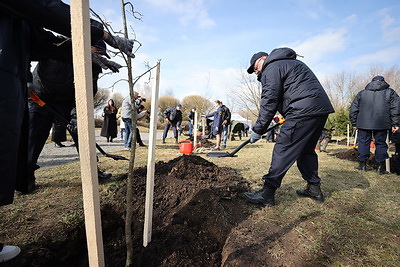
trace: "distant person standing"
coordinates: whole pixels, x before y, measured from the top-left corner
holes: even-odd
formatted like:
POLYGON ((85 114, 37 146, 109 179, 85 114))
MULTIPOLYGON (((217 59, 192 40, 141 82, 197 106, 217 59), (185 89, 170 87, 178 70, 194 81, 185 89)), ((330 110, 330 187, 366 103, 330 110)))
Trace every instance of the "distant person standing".
POLYGON ((165 140, 169 130, 171 126, 172 128, 175 140, 175 143, 178 144, 178 130, 180 127, 182 120, 182 111, 181 113, 182 105, 180 104, 176 104, 178 105, 174 108, 169 108, 164 111, 163 115, 166 122, 163 134, 163 139, 162 143, 165 144, 165 140))
POLYGON ((212 130, 212 134, 216 136, 216 144, 213 150, 217 150, 217 151, 221 149, 221 144, 222 124, 222 117, 223 113, 222 108, 222 102, 219 100, 217 100, 213 103, 215 104, 215 108, 214 112, 206 115, 206 119, 207 118, 213 117, 212 130))
POLYGON ((124 140, 125 129, 125 125, 122 119, 122 108, 121 106, 118 110, 117 115, 117 119, 119 119, 120 133, 120 140, 124 140))
POLYGON ((115 106, 113 99, 109 99, 107 106, 104 108, 103 113, 104 118, 100 136, 105 137, 106 137, 108 143, 109 142, 113 142, 113 138, 117 138, 117 120, 116 116, 118 111, 116 107, 115 106))
POLYGON ((196 110, 196 108, 192 108, 188 115, 188 120, 189 132, 189 136, 192 136, 193 135, 194 123, 195 116, 196 110))
POLYGON ((60 148, 65 147, 65 145, 61 143, 65 141, 66 141, 66 128, 56 120, 55 120, 52 125, 52 129, 51 140, 52 141, 55 143, 55 147, 60 148))
POLYGON ((398 131, 400 123, 399 112, 399 96, 393 89, 389 88, 389 84, 387 84, 382 76, 375 76, 370 83, 366 85, 365 89, 358 93, 352 103, 350 109, 350 119, 352 126, 358 129, 358 154, 359 166, 356 166, 355 169, 367 171, 366 163, 370 155, 370 145, 373 135, 375 142, 375 160, 378 164, 377 174, 386 174, 385 160, 389 157, 387 153, 388 146, 386 145, 387 131, 390 130, 394 133, 398 131))
POLYGON ((221 101, 222 119, 222 135, 223 133, 222 139, 222 143, 221 148, 226 148, 226 144, 228 136, 230 123, 231 121, 231 113, 228 107, 226 107, 221 101))

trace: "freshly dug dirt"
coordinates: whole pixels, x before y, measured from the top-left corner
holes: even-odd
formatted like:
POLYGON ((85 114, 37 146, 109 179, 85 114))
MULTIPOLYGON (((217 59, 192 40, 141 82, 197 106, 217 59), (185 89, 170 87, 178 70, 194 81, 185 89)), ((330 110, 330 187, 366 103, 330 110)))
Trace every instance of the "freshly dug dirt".
MULTIPOLYGON (((338 158, 357 162, 358 161, 357 156, 358 156, 358 152, 354 149, 347 149, 349 150, 344 150, 337 153, 329 154, 328 155, 334 156, 338 158)), ((371 152, 369 159, 367 161, 367 166, 368 166, 373 169, 377 169, 378 165, 375 160, 375 154, 371 152)), ((395 173, 399 172, 397 171, 400 166, 398 168, 398 163, 392 156, 390 159, 390 172, 395 173)))
MULTIPOLYGON (((155 179, 152 242, 147 247, 143 247, 143 233, 145 197, 146 191, 146 168, 140 168, 134 171, 134 212, 133 227, 134 260, 135 266, 221 266, 222 250, 230 231, 248 217, 250 213, 250 207, 241 196, 248 188, 247 182, 231 169, 221 168, 198 156, 192 155, 188 156, 184 155, 168 162, 160 162, 156 164, 155 179)), ((71 224, 65 229, 61 230, 51 229, 38 229, 43 236, 36 243, 22 246, 23 254, 3 266, 87 266, 88 262, 87 256, 85 230, 82 219, 76 224, 71 224)), ((126 184, 126 176, 121 178, 122 186, 110 187, 107 192, 102 192, 102 222, 105 259, 107 266, 124 266, 126 258, 124 227, 126 184)))

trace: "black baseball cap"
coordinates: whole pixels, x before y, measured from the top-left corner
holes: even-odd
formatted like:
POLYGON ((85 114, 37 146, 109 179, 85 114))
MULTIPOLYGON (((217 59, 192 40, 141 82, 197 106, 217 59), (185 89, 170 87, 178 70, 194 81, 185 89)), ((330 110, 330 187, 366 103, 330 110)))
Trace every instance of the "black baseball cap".
POLYGON ((376 76, 371 80, 374 81, 385 81, 383 76, 376 76))
POLYGON ((260 58, 264 56, 268 56, 268 53, 264 52, 259 52, 257 53, 256 53, 251 57, 250 62, 250 66, 247 70, 248 73, 250 74, 254 72, 254 65, 256 61, 260 58))

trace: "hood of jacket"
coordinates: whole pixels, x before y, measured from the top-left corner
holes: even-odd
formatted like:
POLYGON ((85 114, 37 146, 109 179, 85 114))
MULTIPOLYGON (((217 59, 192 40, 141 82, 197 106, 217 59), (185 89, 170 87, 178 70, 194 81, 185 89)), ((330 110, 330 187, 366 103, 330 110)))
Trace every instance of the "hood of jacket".
POLYGON ((260 81, 263 70, 265 69, 267 65, 275 61, 288 59, 292 59, 292 60, 296 59, 297 55, 295 51, 293 49, 284 47, 286 48, 277 48, 271 51, 264 63, 261 71, 258 75, 257 77, 258 81, 260 81))
POLYGON ((279 60, 290 59, 296 59, 296 53, 293 49, 289 48, 278 48, 273 50, 272 50, 265 62, 263 68, 272 62, 279 60))
POLYGON ((366 85, 365 90, 378 91, 388 89, 390 85, 388 84, 384 81, 372 81, 366 85))

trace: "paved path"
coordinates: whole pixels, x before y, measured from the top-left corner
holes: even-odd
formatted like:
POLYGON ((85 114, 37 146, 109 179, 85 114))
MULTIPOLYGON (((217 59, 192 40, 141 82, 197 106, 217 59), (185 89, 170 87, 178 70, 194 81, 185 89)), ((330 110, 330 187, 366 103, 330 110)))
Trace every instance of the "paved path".
MULTIPOLYGON (((64 164, 73 161, 78 160, 78 154, 75 147, 73 146, 73 142, 66 141, 62 143, 66 145, 66 147, 56 148, 53 143, 46 144, 38 160, 38 165, 42 168, 44 168, 64 164)), ((110 153, 124 149, 124 144, 123 140, 119 140, 119 136, 114 139, 112 143, 107 143, 105 137, 100 137, 100 130, 96 130, 95 135, 96 139, 96 143, 100 145, 105 152, 110 153)), ((144 143, 148 144, 149 137, 149 133, 141 133, 141 137, 144 143)), ((157 134, 157 140, 162 140, 162 132, 158 131, 157 134)), ((96 150, 99 156, 101 153, 96 150)))

